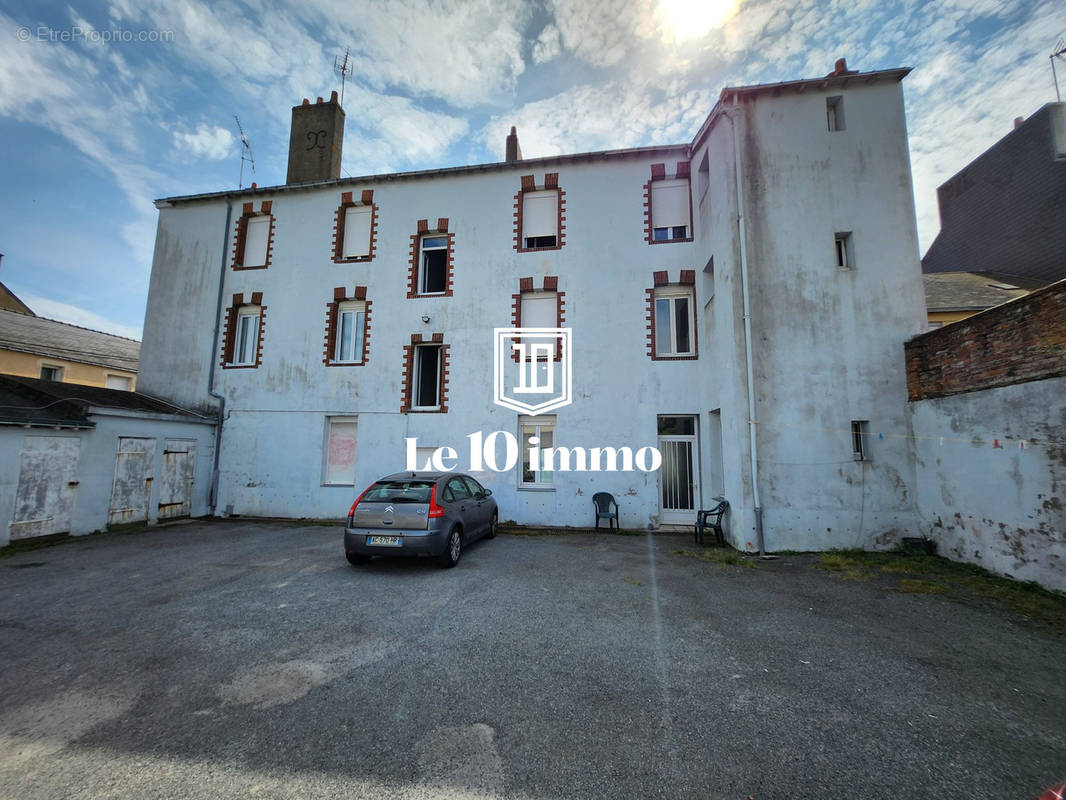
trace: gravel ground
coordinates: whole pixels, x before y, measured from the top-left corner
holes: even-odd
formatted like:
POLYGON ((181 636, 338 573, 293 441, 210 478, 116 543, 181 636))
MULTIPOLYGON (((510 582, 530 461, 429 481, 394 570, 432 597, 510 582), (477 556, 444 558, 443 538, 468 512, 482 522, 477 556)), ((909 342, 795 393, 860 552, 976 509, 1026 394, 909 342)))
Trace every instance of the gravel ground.
POLYGON ((97 536, 0 560, 0 797, 5 798, 561 798, 1031 798, 1066 773, 1066 637, 995 611, 834 577, 814 568, 811 556, 791 556, 750 569, 717 565, 675 554, 690 543, 681 536, 576 535, 535 537, 504 535, 472 545, 454 571, 423 561, 378 561, 356 569, 346 564, 337 527, 232 521, 191 523, 125 536, 97 536))

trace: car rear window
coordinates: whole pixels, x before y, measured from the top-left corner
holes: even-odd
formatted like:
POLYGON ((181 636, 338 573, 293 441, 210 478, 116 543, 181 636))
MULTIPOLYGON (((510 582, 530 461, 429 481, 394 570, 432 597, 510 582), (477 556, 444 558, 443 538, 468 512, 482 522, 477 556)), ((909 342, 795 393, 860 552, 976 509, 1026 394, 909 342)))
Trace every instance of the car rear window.
POLYGON ((364 498, 364 502, 403 503, 429 503, 432 489, 434 482, 425 480, 394 480, 390 481, 379 481, 372 486, 364 498))

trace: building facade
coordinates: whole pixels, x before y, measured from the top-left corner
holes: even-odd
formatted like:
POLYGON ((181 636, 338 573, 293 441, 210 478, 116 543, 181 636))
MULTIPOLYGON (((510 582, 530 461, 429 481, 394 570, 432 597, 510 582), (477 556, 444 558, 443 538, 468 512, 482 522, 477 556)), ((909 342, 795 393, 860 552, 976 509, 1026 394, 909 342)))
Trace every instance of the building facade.
MULTIPOLYGON (((519 461, 511 470, 475 472, 497 498, 502 521, 555 526, 591 526, 593 492, 610 491, 619 502, 622 527, 655 529, 691 521, 719 495, 729 500, 728 537, 739 548, 794 549, 888 545, 915 530, 902 343, 925 327, 901 83, 907 69, 854 73, 841 64, 826 78, 726 89, 691 143, 523 160, 515 141, 510 162, 357 178, 292 172, 287 185, 159 200, 160 213, 139 375, 142 391, 221 416, 215 514, 340 518, 360 490, 382 475, 404 469, 409 438, 420 460, 436 447, 454 447, 458 469, 468 471, 470 434, 510 433, 525 453, 533 436, 544 446, 658 448, 661 469, 565 471, 519 461), (536 417, 494 403, 494 328, 571 328, 572 403, 536 417)), ((302 135, 300 113, 294 108, 293 136, 302 135)))

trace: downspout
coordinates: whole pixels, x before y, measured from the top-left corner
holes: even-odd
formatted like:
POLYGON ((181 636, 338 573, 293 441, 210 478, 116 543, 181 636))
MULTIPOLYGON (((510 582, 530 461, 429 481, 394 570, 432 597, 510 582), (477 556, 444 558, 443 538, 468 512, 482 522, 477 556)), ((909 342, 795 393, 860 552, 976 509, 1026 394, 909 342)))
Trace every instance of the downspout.
POLYGON ((762 509, 759 491, 756 406, 752 347, 751 314, 746 238, 742 165, 736 123, 730 111, 737 108, 737 95, 733 94, 732 109, 723 111, 723 115, 730 121, 734 153, 734 171, 736 183, 738 230, 740 255, 747 387, 750 464, 756 535, 759 553, 761 557, 766 555, 762 518, 762 509))
POLYGON ((214 452, 209 501, 211 515, 216 517, 219 482, 220 451, 226 400, 225 396, 215 390, 214 383, 216 368, 216 359, 219 348, 224 282, 227 266, 227 257, 232 211, 232 199, 227 195, 226 202, 226 217, 221 252, 220 269, 216 303, 216 312, 213 343, 213 349, 210 355, 208 389, 209 395, 219 401, 218 420, 216 426, 214 452))

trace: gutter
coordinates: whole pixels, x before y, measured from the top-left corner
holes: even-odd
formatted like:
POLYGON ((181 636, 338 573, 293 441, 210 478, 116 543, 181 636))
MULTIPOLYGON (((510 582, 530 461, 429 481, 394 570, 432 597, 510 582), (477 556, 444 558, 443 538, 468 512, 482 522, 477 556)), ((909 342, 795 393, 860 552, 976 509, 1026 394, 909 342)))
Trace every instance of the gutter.
POLYGON ((750 301, 745 219, 742 164, 737 133, 737 124, 733 114, 738 107, 738 95, 734 92, 729 109, 722 109, 721 115, 730 122, 734 153, 734 169, 737 199, 737 220, 740 252, 745 351, 751 478, 757 543, 760 557, 766 557, 758 476, 757 423, 753 362, 750 301))
POLYGON ((225 224, 222 241, 219 278, 216 302, 216 311, 213 344, 209 362, 208 394, 219 401, 217 425, 216 423, 212 473, 209 494, 209 511, 212 516, 216 516, 219 484, 219 465, 226 400, 225 396, 215 390, 216 356, 220 348, 221 321, 224 285, 227 266, 228 245, 233 206, 231 196, 227 194, 225 224))

